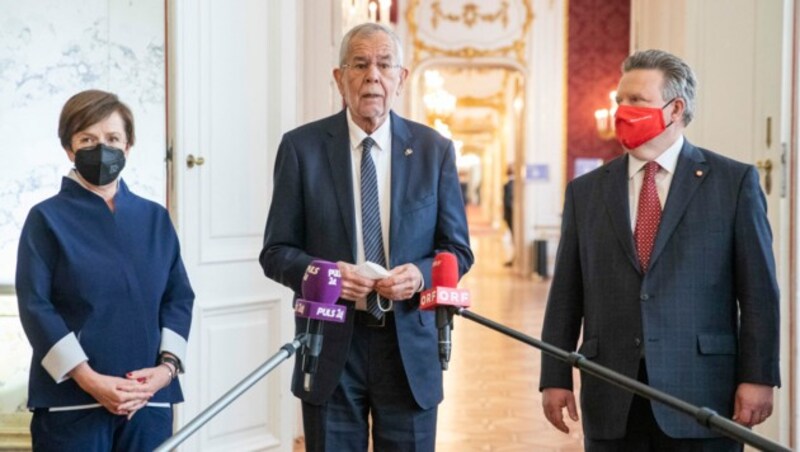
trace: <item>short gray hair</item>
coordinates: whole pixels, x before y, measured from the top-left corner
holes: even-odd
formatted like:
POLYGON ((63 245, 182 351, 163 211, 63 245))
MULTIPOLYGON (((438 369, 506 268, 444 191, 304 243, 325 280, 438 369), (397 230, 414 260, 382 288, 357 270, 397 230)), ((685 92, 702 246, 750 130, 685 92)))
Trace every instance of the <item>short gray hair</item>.
POLYGON ((397 35, 392 29, 382 24, 371 22, 367 22, 354 27, 346 33, 342 39, 340 49, 339 62, 340 66, 346 64, 346 60, 349 54, 351 41, 355 38, 365 37, 369 37, 377 33, 383 33, 389 36, 392 40, 394 44, 394 53, 397 60, 394 64, 403 65, 403 53, 401 41, 397 35))
POLYGON ((695 101, 697 82, 693 70, 681 59, 674 55, 664 51, 655 49, 639 51, 627 57, 622 66, 623 73, 638 69, 656 69, 662 72, 664 79, 662 90, 662 97, 667 101, 677 98, 683 99, 685 104, 683 119, 684 125, 688 125, 694 117, 695 101))

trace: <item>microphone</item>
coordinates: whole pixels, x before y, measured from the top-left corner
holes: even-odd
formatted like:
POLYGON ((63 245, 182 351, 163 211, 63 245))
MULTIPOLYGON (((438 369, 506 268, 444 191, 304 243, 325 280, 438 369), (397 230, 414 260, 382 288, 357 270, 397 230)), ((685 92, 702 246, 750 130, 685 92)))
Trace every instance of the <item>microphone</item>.
POLYGON ((458 267, 457 258, 450 252, 441 252, 435 256, 432 265, 432 288, 423 292, 420 298, 420 309, 425 310, 436 309, 436 324, 438 329, 439 347, 439 357, 442 370, 448 369, 452 346, 451 335, 452 327, 453 309, 457 307, 470 307, 470 293, 466 290, 456 288, 458 277, 458 267))
POLYGON ((302 348, 302 370, 304 374, 304 390, 310 392, 313 386, 313 379, 318 367, 319 357, 322 347, 324 322, 332 322, 341 323, 345 322, 346 307, 335 304, 341 293, 341 275, 337 265, 332 262, 321 260, 313 260, 308 266, 302 280, 301 288, 302 298, 295 301, 295 316, 307 319, 306 338, 302 348))

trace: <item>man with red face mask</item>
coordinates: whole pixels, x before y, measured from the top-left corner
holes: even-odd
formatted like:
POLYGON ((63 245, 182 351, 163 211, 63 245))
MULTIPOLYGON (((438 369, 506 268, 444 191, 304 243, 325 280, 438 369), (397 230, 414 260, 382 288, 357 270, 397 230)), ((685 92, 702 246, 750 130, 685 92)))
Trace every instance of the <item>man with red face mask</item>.
MULTIPOLYGON (((694 113, 696 82, 692 69, 679 58, 657 49, 634 53, 625 60, 617 93, 616 135, 628 153, 571 182, 566 189, 561 240, 541 338, 564 349, 574 350, 583 329, 582 343, 578 351, 588 359, 696 405, 707 407, 748 427, 761 423, 772 414, 773 387, 779 386, 779 297, 766 204, 755 168, 693 145, 682 136, 694 113)), ((741 445, 699 425, 694 419, 587 375, 581 377, 581 406, 587 451, 626 450, 741 450, 741 445)), ((570 366, 543 356, 540 385, 545 415, 558 430, 569 432, 562 415, 565 408, 572 421, 578 421, 570 366)))

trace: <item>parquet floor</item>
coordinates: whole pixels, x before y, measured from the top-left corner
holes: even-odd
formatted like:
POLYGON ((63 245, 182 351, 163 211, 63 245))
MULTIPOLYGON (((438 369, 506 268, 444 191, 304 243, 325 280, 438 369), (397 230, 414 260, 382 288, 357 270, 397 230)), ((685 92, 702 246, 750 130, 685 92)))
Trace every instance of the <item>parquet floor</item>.
MULTIPOLYGON (((461 317, 456 317, 453 335, 453 351, 449 370, 444 373, 445 401, 440 405, 437 433, 437 452, 505 451, 583 451, 580 424, 567 421, 571 429, 570 434, 564 434, 549 425, 541 411, 541 398, 538 388, 540 355, 538 351, 461 317)), ((459 286, 470 290, 473 298, 472 311, 539 339, 549 283, 513 275, 509 269, 504 267, 500 234, 488 228, 471 223, 472 244, 477 263, 459 286)), ((295 452, 303 451, 303 442, 300 438, 295 445, 295 452)))
MULTIPOLYGON (((564 434, 549 425, 541 411, 541 397, 538 390, 540 354, 537 350, 458 316, 453 333, 453 354, 449 370, 444 374, 445 401, 440 405, 437 438, 437 452, 501 451, 583 451, 579 422, 570 425, 570 435, 564 434)), ((459 286, 470 290, 473 298, 471 311, 537 338, 540 334, 549 283, 512 275, 508 268, 503 267, 502 245, 498 234, 479 234, 472 237, 473 250, 476 256, 476 265, 459 286)))

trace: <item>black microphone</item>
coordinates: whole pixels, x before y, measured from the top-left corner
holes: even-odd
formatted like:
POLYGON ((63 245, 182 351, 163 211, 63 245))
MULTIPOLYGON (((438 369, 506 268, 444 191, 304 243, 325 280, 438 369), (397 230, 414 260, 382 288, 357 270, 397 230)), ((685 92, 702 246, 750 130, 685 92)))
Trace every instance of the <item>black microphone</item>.
POLYGON ((457 307, 466 307, 470 306, 469 292, 455 288, 458 281, 458 267, 457 258, 452 253, 443 252, 436 255, 432 264, 431 277, 433 288, 423 292, 420 298, 420 309, 427 310, 436 308, 436 325, 438 329, 439 349, 439 357, 442 370, 448 370, 452 347, 453 309, 457 307))
POLYGON ((337 265, 331 261, 315 260, 309 264, 303 277, 301 289, 303 298, 295 301, 295 313, 297 317, 307 318, 306 339, 301 350, 302 358, 302 370, 304 374, 304 390, 308 392, 312 390, 314 377, 318 367, 319 358, 322 348, 324 322, 334 322, 341 323, 345 322, 346 307, 335 304, 341 293, 341 275, 337 265))
POLYGON ((452 342, 452 313, 449 312, 448 308, 442 307, 437 307, 435 314, 436 324, 438 331, 439 357, 442 370, 447 370, 449 366, 449 361, 451 356, 452 342))

